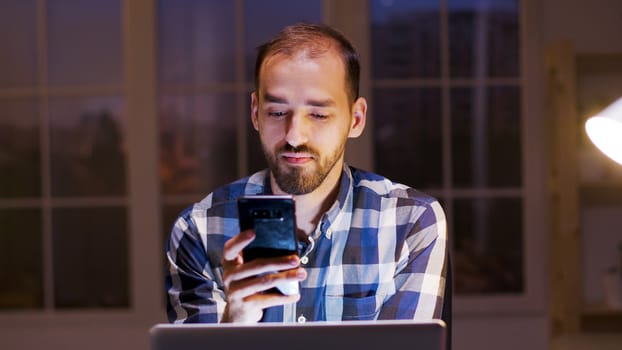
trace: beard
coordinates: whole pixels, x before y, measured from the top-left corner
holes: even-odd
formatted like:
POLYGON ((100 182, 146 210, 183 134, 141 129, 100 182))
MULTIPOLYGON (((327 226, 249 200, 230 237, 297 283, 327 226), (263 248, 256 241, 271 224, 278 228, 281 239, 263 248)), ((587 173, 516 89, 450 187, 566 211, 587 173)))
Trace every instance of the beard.
POLYGON ((341 158, 345 149, 345 140, 332 154, 325 158, 321 158, 318 151, 306 145, 296 147, 286 144, 273 153, 269 152, 266 147, 262 145, 263 150, 268 163, 269 168, 275 179, 280 189, 286 193, 293 195, 301 195, 311 193, 320 186, 341 158), (313 156, 315 165, 311 170, 309 166, 305 167, 289 166, 285 164, 280 164, 279 160, 280 155, 285 152, 304 152, 313 156))

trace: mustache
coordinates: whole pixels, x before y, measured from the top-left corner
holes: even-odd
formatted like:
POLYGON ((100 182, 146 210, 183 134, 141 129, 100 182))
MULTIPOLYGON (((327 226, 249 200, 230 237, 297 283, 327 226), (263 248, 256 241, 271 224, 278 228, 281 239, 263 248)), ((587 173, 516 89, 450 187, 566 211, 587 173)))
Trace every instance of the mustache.
POLYGON ((279 148, 278 153, 290 152, 293 153, 303 153, 301 152, 312 154, 310 155, 316 156, 318 152, 314 149, 306 145, 302 145, 298 146, 295 147, 287 143, 285 145, 279 148))

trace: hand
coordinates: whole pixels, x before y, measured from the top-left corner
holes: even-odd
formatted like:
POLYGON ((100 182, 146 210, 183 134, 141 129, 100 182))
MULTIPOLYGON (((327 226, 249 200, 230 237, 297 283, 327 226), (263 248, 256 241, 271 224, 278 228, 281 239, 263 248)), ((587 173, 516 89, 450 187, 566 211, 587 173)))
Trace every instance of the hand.
POLYGON ((255 237, 254 231, 248 230, 242 232, 225 242, 222 262, 223 268, 224 291, 227 297, 227 304, 224 311, 222 322, 239 322, 248 323, 257 322, 262 318, 264 308, 292 303, 299 300, 300 294, 288 296, 275 293, 261 293, 274 287, 281 282, 293 281, 297 282, 306 279, 306 273, 304 269, 299 267, 299 258, 295 254, 281 257, 269 258, 258 258, 244 264, 241 252, 255 237))

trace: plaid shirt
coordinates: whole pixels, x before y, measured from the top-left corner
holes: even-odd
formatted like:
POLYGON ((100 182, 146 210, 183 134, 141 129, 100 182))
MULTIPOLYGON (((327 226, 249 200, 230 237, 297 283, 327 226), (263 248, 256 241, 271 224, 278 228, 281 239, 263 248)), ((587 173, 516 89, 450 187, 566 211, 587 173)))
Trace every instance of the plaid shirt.
MULTIPOLYGON (((301 261, 309 276, 301 283, 300 300, 295 304, 264 309, 263 322, 289 322, 388 319, 423 319, 440 318, 444 291, 447 254, 446 222, 443 210, 435 199, 404 185, 394 183, 379 175, 344 166, 337 201, 322 217, 313 236, 314 246, 301 261)), ((221 263, 224 241, 239 233, 236 199, 242 195, 271 193, 268 171, 264 170, 216 190, 201 201, 182 212, 174 225, 167 246, 169 268, 165 283, 168 294, 167 311, 170 322, 220 322, 226 303, 226 298, 223 288, 223 271, 221 263)))

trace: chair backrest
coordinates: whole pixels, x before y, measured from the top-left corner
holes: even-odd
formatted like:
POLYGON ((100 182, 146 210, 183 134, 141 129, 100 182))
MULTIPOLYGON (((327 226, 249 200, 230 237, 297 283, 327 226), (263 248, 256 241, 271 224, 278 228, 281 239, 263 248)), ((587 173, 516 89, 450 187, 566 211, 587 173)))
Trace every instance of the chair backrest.
POLYGON ((453 288, 453 275, 450 254, 448 254, 447 263, 446 279, 441 318, 446 324, 446 336, 447 334, 446 349, 451 350, 452 330, 452 310, 453 288))

